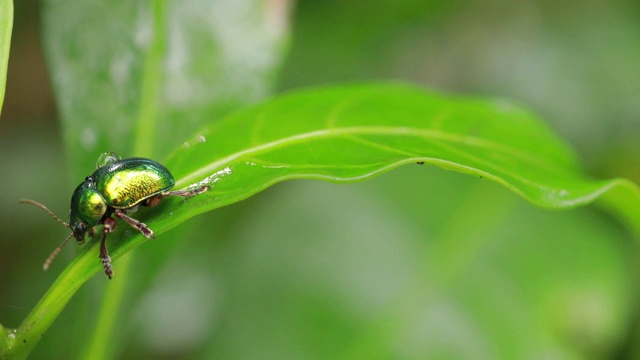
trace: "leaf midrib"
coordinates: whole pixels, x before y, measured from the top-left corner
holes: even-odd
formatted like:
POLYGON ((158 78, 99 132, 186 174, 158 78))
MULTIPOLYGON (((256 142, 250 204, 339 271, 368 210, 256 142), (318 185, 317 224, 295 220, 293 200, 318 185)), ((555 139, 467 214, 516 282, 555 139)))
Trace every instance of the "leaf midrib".
POLYGON ((520 149, 501 144, 482 138, 445 132, 431 129, 419 129, 403 126, 399 127, 381 126, 359 126, 355 127, 333 128, 313 131, 294 135, 254 146, 212 162, 182 177, 176 182, 176 186, 181 187, 186 186, 209 175, 216 170, 220 169, 237 159, 245 156, 249 157, 281 147, 311 139, 316 139, 336 136, 355 135, 402 135, 432 139, 443 140, 453 143, 469 145, 492 150, 518 157, 528 165, 537 167, 550 172, 557 172, 558 165, 541 159, 530 153, 525 152, 520 149))

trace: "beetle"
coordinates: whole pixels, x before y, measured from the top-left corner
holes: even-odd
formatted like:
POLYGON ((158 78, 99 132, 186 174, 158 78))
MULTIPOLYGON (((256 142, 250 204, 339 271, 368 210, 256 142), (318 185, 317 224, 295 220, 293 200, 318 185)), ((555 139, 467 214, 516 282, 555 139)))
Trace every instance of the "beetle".
POLYGON ((103 161, 99 161, 98 167, 92 175, 86 177, 84 181, 77 186, 71 198, 69 222, 64 222, 43 205, 33 200, 21 200, 22 203, 34 205, 44 210, 57 221, 73 231, 52 253, 43 264, 43 269, 47 270, 53 260, 72 236, 80 243, 84 243, 85 234, 92 236, 97 225, 102 225, 102 234, 99 257, 102 263, 105 274, 110 280, 113 275, 113 268, 106 244, 107 234, 115 230, 116 224, 114 216, 123 220, 146 237, 151 239, 155 238, 153 231, 145 224, 127 215, 126 212, 135 209, 140 205, 149 207, 157 205, 162 198, 169 196, 179 196, 187 198, 209 191, 209 186, 202 186, 194 189, 171 191, 175 184, 173 176, 166 167, 155 161, 145 158, 138 157, 122 159, 111 152, 103 161))

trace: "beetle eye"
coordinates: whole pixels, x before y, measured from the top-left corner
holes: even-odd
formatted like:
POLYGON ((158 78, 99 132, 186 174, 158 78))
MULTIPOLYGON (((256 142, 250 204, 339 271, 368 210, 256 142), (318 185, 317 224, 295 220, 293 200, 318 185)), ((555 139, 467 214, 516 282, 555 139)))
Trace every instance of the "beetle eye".
POLYGON ((83 223, 78 223, 74 226, 73 231, 74 235, 81 235, 83 236, 85 232, 85 228, 83 223))

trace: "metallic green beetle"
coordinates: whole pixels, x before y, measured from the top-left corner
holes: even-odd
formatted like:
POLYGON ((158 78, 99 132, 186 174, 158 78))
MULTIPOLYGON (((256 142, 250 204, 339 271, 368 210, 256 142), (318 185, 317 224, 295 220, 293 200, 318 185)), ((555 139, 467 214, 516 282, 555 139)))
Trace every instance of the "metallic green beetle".
POLYGON ((43 205, 31 200, 24 200, 20 202, 32 204, 41 208, 59 222, 73 231, 54 251, 45 262, 43 268, 46 270, 68 240, 72 237, 82 243, 86 234, 93 235, 95 225, 103 224, 103 231, 99 256, 102 262, 105 273, 110 280, 113 274, 113 269, 106 245, 106 235, 115 229, 116 223, 113 215, 123 220, 148 238, 155 238, 153 231, 143 223, 126 215, 126 211, 135 208, 140 205, 147 206, 156 206, 163 197, 173 195, 188 198, 202 193, 208 190, 209 186, 204 186, 191 190, 169 191, 175 184, 172 174, 162 165, 150 159, 138 158, 118 159, 115 154, 109 162, 99 168, 76 188, 71 198, 69 224, 62 221, 43 205))

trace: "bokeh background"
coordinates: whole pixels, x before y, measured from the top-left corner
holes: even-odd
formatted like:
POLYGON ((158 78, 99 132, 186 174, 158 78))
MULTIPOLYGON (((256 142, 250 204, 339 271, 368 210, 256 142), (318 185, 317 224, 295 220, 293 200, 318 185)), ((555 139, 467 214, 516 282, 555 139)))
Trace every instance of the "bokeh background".
MULTIPOLYGON (((384 358, 512 358, 597 359, 640 356, 638 239, 596 206, 559 212, 535 208, 494 183, 430 167, 413 166, 396 170, 360 185, 338 185, 309 181, 282 183, 244 202, 205 214, 136 249, 135 287, 126 294, 129 307, 116 315, 120 324, 112 352, 118 358, 265 358, 269 359, 384 358)), ((292 5, 289 47, 275 84, 276 92, 325 84, 390 79, 407 81, 448 92, 512 99, 532 109, 573 146, 585 171, 596 177, 625 177, 640 182, 640 3, 630 0, 509 1, 355 0, 301 0, 292 5)), ((0 289, 0 323, 15 328, 75 253, 74 245, 65 249, 50 271, 41 272, 41 263, 68 233, 43 213, 17 204, 20 198, 38 199, 58 214, 66 215, 71 192, 80 179, 71 179, 40 39, 40 11, 37 0, 15 1, 15 23, 5 103, 0 121, 0 289)), ((70 358, 80 351, 71 345, 87 341, 106 280, 98 275, 74 298, 34 351, 33 358, 70 358)))

